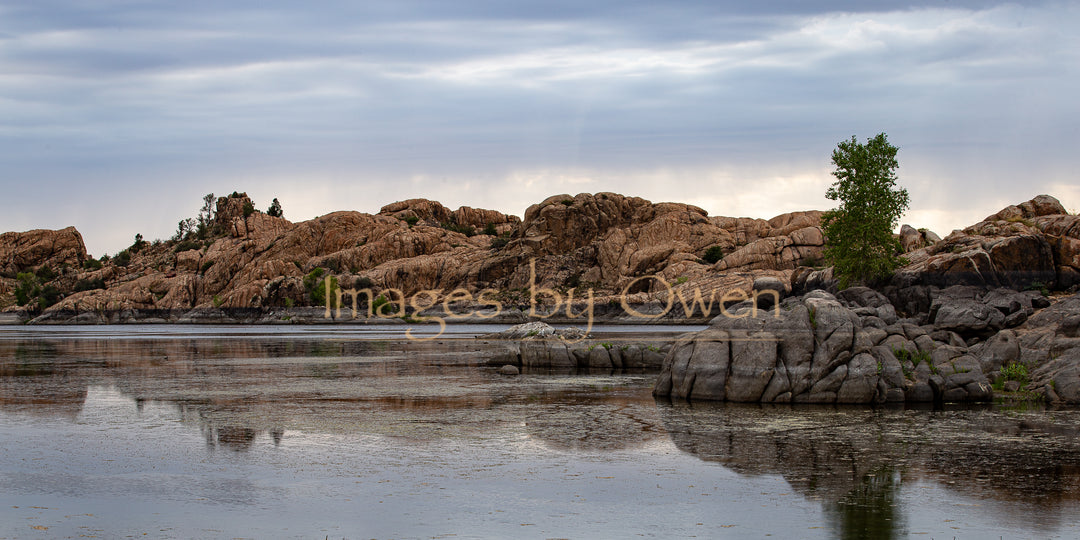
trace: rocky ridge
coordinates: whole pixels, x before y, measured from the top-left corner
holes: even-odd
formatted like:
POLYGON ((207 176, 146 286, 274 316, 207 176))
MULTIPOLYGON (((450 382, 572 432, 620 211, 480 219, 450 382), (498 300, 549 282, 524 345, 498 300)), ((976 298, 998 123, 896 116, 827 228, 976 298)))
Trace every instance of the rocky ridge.
POLYGON ((10 241, 0 247, 0 254, 12 252, 40 255, 9 257, 8 270, 0 280, 0 306, 44 322, 66 320, 78 313, 81 322, 116 320, 107 313, 182 312, 197 309, 270 309, 313 304, 310 275, 317 270, 334 276, 343 288, 395 289, 410 297, 420 291, 497 290, 504 305, 527 305, 530 284, 564 293, 573 288, 593 288, 599 298, 612 298, 627 290, 634 304, 665 288, 647 277, 657 275, 676 287, 748 285, 756 272, 784 278, 804 260, 819 259, 823 240, 818 224, 819 212, 791 213, 769 220, 707 216, 700 208, 678 203, 657 203, 610 193, 553 196, 527 210, 524 220, 495 211, 463 207, 453 212, 436 202, 417 198, 388 205, 375 215, 340 210, 299 224, 251 210, 251 200, 242 194, 218 199, 213 228, 222 234, 204 239, 152 243, 131 252, 130 262, 107 261, 102 268, 78 267, 89 258, 74 229, 41 233, 33 245, 62 245, 53 251, 21 249, 26 240, 10 241), (40 313, 12 306, 15 273, 54 265, 65 260, 72 266, 62 270, 63 298, 40 313), (718 248, 727 256, 714 264, 702 260, 708 248, 718 248), (75 290, 78 282, 99 284, 94 288, 75 290), (73 245, 59 241, 78 237, 73 245))
MULTIPOLYGON (((665 361, 656 394, 692 399, 781 402, 827 402, 983 400, 1013 366, 1024 365, 1027 379, 1007 381, 1014 388, 1055 400, 1080 403, 1075 299, 1045 300, 1046 293, 1080 287, 1080 217, 1069 215, 1055 198, 1043 195, 995 213, 976 224, 943 237, 905 225, 899 236, 907 262, 888 283, 838 292, 830 269, 818 266, 824 243, 818 211, 788 213, 769 220, 712 216, 692 205, 654 202, 611 193, 556 195, 530 207, 522 219, 491 210, 463 207, 453 211, 434 201, 415 199, 386 205, 377 215, 342 210, 299 223, 257 212, 246 194, 218 198, 209 235, 131 246, 129 255, 94 265, 76 229, 0 234, 0 306, 4 306, 4 322, 220 322, 240 320, 263 323, 319 320, 316 289, 321 280, 332 276, 341 287, 410 295, 432 290, 432 305, 458 288, 474 302, 486 288, 502 309, 517 309, 510 321, 523 322, 533 291, 542 289, 541 301, 565 300, 573 290, 578 314, 585 290, 593 290, 599 314, 611 321, 631 305, 637 318, 659 316, 663 322, 713 318, 708 330, 676 343, 665 361), (15 305, 16 290, 33 281, 60 294, 46 309, 15 305), (728 317, 749 309, 769 310, 773 292, 780 301, 779 316, 769 319, 728 317), (709 263, 706 256, 718 250, 724 257, 709 263), (725 291, 745 291, 744 297, 727 298, 725 291), (758 300, 740 303, 749 294, 758 300)), ((594 360, 571 352, 532 364, 590 366, 594 360)), ((518 364, 527 367, 526 354, 518 348, 518 364)))

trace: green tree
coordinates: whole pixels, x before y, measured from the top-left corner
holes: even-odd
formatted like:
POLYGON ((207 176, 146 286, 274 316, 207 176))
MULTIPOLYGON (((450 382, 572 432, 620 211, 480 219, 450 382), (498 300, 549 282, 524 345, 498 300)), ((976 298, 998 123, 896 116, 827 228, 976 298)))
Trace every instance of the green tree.
POLYGON ((849 140, 840 142, 832 155, 832 161, 836 168, 832 174, 838 180, 827 190, 826 197, 840 202, 839 207, 825 213, 822 218, 823 230, 826 237, 825 257, 833 266, 842 288, 854 281, 864 282, 889 276, 901 263, 899 256, 900 247, 892 232, 910 202, 906 188, 895 189, 897 178, 895 171, 898 167, 896 156, 898 148, 889 144, 885 133, 881 133, 861 145, 854 136, 849 140))
POLYGON ((136 253, 146 246, 147 243, 141 233, 137 233, 135 237, 134 242, 128 249, 131 253, 136 253))
POLYGON ((283 217, 283 213, 281 205, 276 197, 272 201, 272 202, 267 211, 267 215, 275 217, 283 217))

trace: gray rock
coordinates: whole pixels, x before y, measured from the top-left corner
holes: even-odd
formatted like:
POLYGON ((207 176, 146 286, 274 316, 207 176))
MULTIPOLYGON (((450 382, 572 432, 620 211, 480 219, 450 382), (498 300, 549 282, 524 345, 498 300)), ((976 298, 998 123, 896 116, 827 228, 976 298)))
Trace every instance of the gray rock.
POLYGON ((868 337, 872 344, 876 346, 881 344, 888 336, 888 335, 883 329, 874 327, 870 328, 864 327, 868 337))
POLYGON ((503 375, 514 376, 519 375, 520 371, 518 367, 514 365, 508 365, 504 365, 499 369, 499 373, 503 375))
POLYGON ((885 395, 885 403, 893 403, 904 402, 906 397, 903 388, 889 388, 885 395))
POLYGON ((787 288, 782 280, 774 277, 762 276, 754 279, 752 287, 757 304, 759 308, 768 308, 773 306, 775 302, 778 302, 784 299, 787 293, 787 288))
POLYGON ((851 349, 854 343, 854 337, 858 319, 851 311, 844 307, 834 298, 813 297, 811 292, 804 300, 805 305, 813 313, 815 346, 811 368, 811 379, 817 380, 847 361, 851 356, 851 349))
POLYGON ((901 335, 891 335, 882 342, 882 345, 886 346, 894 350, 905 350, 911 353, 918 352, 918 346, 913 342, 908 340, 901 335))
POLYGON ((750 402, 759 401, 774 372, 777 362, 777 343, 775 335, 765 332, 747 333, 743 339, 734 339, 731 343, 731 371, 726 383, 726 395, 729 400, 741 402, 750 402))
POLYGON ((868 403, 873 401, 878 380, 877 360, 870 354, 866 353, 856 354, 847 365, 847 374, 837 393, 837 403, 868 403))
POLYGON ((905 382, 902 366, 893 353, 888 347, 878 346, 872 349, 871 353, 874 357, 876 361, 880 363, 882 367, 880 376, 887 386, 887 388, 900 388, 904 386, 905 382))
POLYGON ((944 391, 942 395, 942 400, 946 402, 953 402, 968 401, 968 394, 965 388, 953 388, 944 391))
POLYGON ((666 345, 658 349, 647 347, 641 350, 641 366, 632 366, 647 369, 655 369, 660 368, 663 364, 665 357, 673 347, 669 345, 666 345))
POLYGON ((1014 328, 1026 321, 1029 315, 1024 311, 1020 310, 1010 314, 1005 317, 1003 324, 1004 328, 1014 328))
POLYGON ((512 326, 500 332, 480 336, 479 339, 523 339, 529 337, 550 337, 555 335, 555 328, 541 321, 533 321, 512 326))
POLYGON ((687 367, 687 375, 692 374, 693 380, 690 392, 686 397, 690 399, 717 400, 724 400, 726 396, 726 385, 730 362, 730 350, 726 333, 718 333, 713 337, 719 341, 697 341, 687 367))
POLYGON ((987 293, 981 300, 983 303, 1000 311, 1005 315, 1009 315, 1018 312, 1025 312, 1028 317, 1034 310, 1032 304, 1032 297, 1028 294, 1005 288, 998 288, 987 293))
POLYGON ((1058 333, 1066 337, 1080 337, 1080 314, 1075 314, 1064 317, 1058 328, 1058 333))
POLYGON ((1017 361, 1020 357, 1020 345, 1015 333, 1011 330, 1002 330, 987 341, 977 346, 977 350, 972 351, 978 359, 981 371, 987 373, 998 370, 1004 365, 1017 361))
POLYGON ((1005 316, 998 310, 974 300, 962 300, 940 305, 933 320, 936 329, 953 331, 966 338, 974 336, 984 336, 991 335, 1001 329, 1004 324, 1005 316))
MULTIPOLYGON (((1073 348, 1050 360, 1045 364, 1040 366, 1031 373, 1032 383, 1029 387, 1036 388, 1050 388, 1057 397, 1057 401, 1072 404, 1080 404, 1080 348, 1073 348)), ((1047 392, 1047 398, 1051 397, 1047 392)))
POLYGON ((886 297, 880 293, 867 287, 850 287, 837 293, 835 297, 845 305, 851 307, 876 308, 891 305, 886 297))
POLYGON ((934 392, 931 386, 926 382, 918 382, 908 388, 905 392, 904 397, 907 402, 932 402, 935 398, 934 392))
POLYGON ((523 366, 529 368, 538 368, 562 370, 571 370, 577 366, 568 350, 566 344, 556 340, 524 340, 520 342, 521 360, 523 366))
POLYGON ((908 339, 913 341, 919 337, 928 334, 927 330, 916 324, 910 323, 902 323, 901 326, 903 328, 904 334, 908 339))
POLYGON ((589 346, 592 348, 588 350, 588 362, 587 366, 592 369, 596 369, 613 368, 609 351, 606 347, 600 344, 593 344, 589 346))
POLYGON ((928 335, 924 334, 913 340, 919 352, 932 353, 937 347, 933 339, 928 335))
POLYGON ((880 318, 876 316, 863 317, 861 323, 864 328, 874 328, 883 329, 887 327, 887 323, 880 318))
POLYGON ((624 369, 636 369, 641 368, 643 364, 642 359, 642 351, 643 347, 637 344, 631 344, 620 350, 621 367, 624 369))
POLYGON ((894 307, 890 303, 876 308, 877 312, 877 317, 882 320, 886 324, 893 324, 898 320, 898 316, 894 307))
POLYGON ((946 330, 935 330, 928 335, 935 341, 944 343, 948 345, 959 347, 966 347, 966 344, 962 337, 954 332, 946 330))
POLYGON ((617 369, 621 369, 625 366, 622 358, 623 352, 628 347, 624 346, 612 346, 608 351, 610 361, 613 368, 617 369))

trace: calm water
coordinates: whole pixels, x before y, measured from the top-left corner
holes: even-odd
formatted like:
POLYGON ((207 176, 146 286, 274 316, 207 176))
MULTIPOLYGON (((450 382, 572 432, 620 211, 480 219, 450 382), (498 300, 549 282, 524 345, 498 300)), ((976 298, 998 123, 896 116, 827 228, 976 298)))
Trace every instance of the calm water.
POLYGON ((530 374, 505 378, 482 364, 488 348, 468 336, 494 328, 463 327, 426 345, 400 340, 400 328, 274 327, 123 326, 50 328, 0 327, 0 538, 96 537, 101 538, 687 538, 1080 538, 1080 414, 1074 410, 975 408, 935 410, 734 406, 656 402, 650 394, 654 373, 530 374))

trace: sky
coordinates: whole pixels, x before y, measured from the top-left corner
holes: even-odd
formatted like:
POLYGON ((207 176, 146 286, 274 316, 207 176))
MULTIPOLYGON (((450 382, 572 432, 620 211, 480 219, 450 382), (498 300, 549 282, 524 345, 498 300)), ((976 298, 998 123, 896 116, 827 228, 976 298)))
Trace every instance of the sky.
POLYGON ((205 193, 247 192, 261 210, 278 197, 288 219, 299 221, 341 209, 374 213, 390 202, 417 197, 517 214, 553 194, 611 191, 653 200, 693 203, 716 215, 768 218, 789 211, 833 208, 825 193, 832 181, 831 153, 839 141, 884 133, 899 149, 898 185, 910 191, 911 205, 901 222, 945 233, 1044 192, 1056 196, 1071 211, 1080 207, 1077 148, 1080 137, 1080 10, 1076 2, 913 1, 639 2, 628 0, 516 2, 475 0, 159 2, 128 0, 0 2, 0 232, 76 226, 94 256, 120 251, 140 232, 148 239, 171 237, 181 219, 196 215, 205 193))

